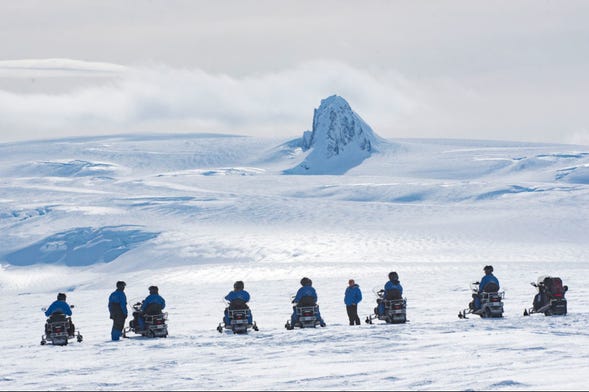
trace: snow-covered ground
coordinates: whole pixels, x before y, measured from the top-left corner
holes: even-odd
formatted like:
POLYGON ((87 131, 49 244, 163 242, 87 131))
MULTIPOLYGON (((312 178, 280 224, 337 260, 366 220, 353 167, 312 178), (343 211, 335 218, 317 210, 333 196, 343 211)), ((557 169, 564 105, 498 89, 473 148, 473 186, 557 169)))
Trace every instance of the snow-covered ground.
POLYGON ((0 295, 3 299, 1 390, 68 389, 265 389, 340 390, 344 389, 527 390, 585 389, 589 347, 589 290, 584 281, 589 274, 589 146, 450 140, 386 140, 371 156, 342 175, 285 175, 309 154, 286 140, 201 134, 189 136, 125 136, 0 144, 0 295), (107 299, 117 280, 126 280, 129 303, 146 297, 148 285, 158 285, 168 304, 170 337, 154 340, 137 337, 111 343, 107 299), (348 326, 342 297, 349 278, 355 278, 365 294, 359 310, 363 320, 376 304, 373 290, 383 286, 390 271, 398 271, 407 298, 409 324, 348 326), (470 301, 469 282, 480 279, 485 264, 492 264, 505 292, 505 319, 458 319, 457 314, 470 301), (39 345, 45 319, 40 309, 49 305, 61 290, 75 306, 73 320, 85 339, 62 348, 39 345), (260 331, 241 336, 216 332, 225 305, 222 300, 236 280, 244 280, 260 331), (523 309, 530 306, 535 290, 528 283, 545 274, 559 275, 568 286, 569 313, 566 317, 522 316, 523 309), (327 328, 286 331, 283 325, 291 313, 290 298, 304 275, 313 279, 327 328))

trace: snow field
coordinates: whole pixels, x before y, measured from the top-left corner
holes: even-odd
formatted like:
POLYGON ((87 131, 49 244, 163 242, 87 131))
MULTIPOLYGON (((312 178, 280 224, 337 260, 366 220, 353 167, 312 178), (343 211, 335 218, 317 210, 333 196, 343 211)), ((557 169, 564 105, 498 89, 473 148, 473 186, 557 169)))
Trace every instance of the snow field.
POLYGON ((192 137, 114 137, 0 145, 0 292, 7 317, 1 318, 3 365, 0 371, 0 390, 240 389, 287 390, 401 389, 422 390, 506 390, 585 389, 584 371, 589 357, 589 297, 585 283, 589 256, 586 234, 589 230, 588 190, 585 172, 589 159, 585 147, 515 143, 430 140, 403 140, 381 146, 381 151, 343 175, 301 176, 280 174, 304 158, 281 141, 200 135, 192 137), (154 340, 135 337, 112 343, 106 302, 117 280, 126 280, 129 304, 146 297, 148 285, 157 284, 168 305, 170 337, 154 340), (390 270, 398 271, 408 300, 408 324, 348 326, 343 299, 348 278, 355 278, 365 297, 358 310, 362 320, 376 306, 372 290, 382 287, 390 270), (470 301, 469 283, 481 278, 485 264, 492 264, 506 294, 504 320, 458 319, 457 315, 470 301), (45 319, 39 308, 48 306, 60 290, 68 293, 68 302, 75 304, 73 321, 84 336, 84 342, 61 347, 39 346, 45 319), (244 280, 260 331, 237 337, 215 331, 225 306, 222 300, 236 280, 244 280), (560 276, 569 287, 567 317, 521 316, 536 292, 528 283, 545 274, 560 276), (313 279, 327 328, 287 331, 283 325, 292 312, 290 301, 304 275, 313 279))
POLYGON ((207 265, 128 273, 121 276, 128 284, 126 292, 130 302, 146 297, 148 285, 157 283, 168 304, 170 338, 156 340, 134 337, 117 343, 108 341, 111 325, 105 303, 111 291, 105 277, 91 277, 84 281, 84 272, 68 272, 72 280, 81 279, 77 288, 68 293, 68 300, 75 304, 74 321, 86 340, 63 347, 44 347, 39 345, 44 317, 38 309, 51 301, 53 292, 20 294, 16 303, 7 306, 14 319, 2 320, 2 329, 8 333, 5 355, 14 359, 3 368, 2 389, 55 389, 69 386, 73 389, 244 389, 470 389, 533 389, 549 384, 574 389, 579 386, 577 372, 589 355, 589 334, 584 331, 589 310, 588 296, 582 280, 587 268, 580 263, 495 263, 495 269, 506 293, 504 320, 487 320, 474 317, 460 321, 456 315, 470 300, 468 282, 482 275, 479 263, 398 263, 387 270, 379 263, 281 265, 274 268, 245 264, 207 265), (404 325, 364 324, 359 327, 348 327, 343 300, 347 279, 354 276, 365 294, 358 311, 363 320, 376 304, 371 288, 383 286, 389 269, 398 270, 408 301, 408 323, 404 325), (252 297, 251 308, 261 331, 244 336, 218 333, 214 328, 221 319, 224 305, 221 299, 231 288, 233 280, 244 278, 252 297), (567 270, 560 275, 571 288, 568 294, 569 313, 566 317, 522 316, 523 308, 530 306, 535 290, 529 284, 538 274, 567 270), (329 326, 324 329, 286 331, 283 326, 291 311, 290 296, 299 288, 298 281, 301 276, 311 276, 318 291, 321 313, 329 326), (548 358, 560 358, 550 365, 550 373, 540 365, 548 358), (19 308, 18 302, 37 304, 24 311, 19 308), (25 334, 12 325, 30 325, 25 334), (76 361, 63 361, 60 352, 76 361))

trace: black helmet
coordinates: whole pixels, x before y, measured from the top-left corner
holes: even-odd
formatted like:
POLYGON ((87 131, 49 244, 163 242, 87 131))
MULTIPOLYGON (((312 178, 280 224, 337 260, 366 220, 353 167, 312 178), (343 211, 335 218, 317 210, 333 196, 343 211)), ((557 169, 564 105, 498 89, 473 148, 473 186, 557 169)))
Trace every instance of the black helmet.
POLYGON ((388 276, 390 281, 395 282, 393 281, 398 281, 399 279, 398 273, 393 271, 394 272, 390 272, 388 276))
POLYGON ((239 291, 244 289, 244 282, 242 281, 236 281, 233 286, 235 290, 239 291))
POLYGON ((124 290, 126 286, 126 283, 123 281, 118 281, 116 284, 117 289, 122 290, 124 290))
POLYGON ((66 299, 66 294, 64 293, 58 293, 57 298, 57 300, 61 301, 65 301, 66 299))
POLYGON ((489 265, 488 265, 483 268, 483 269, 485 273, 492 273, 494 269, 493 270, 493 266, 489 265))
POLYGON ((150 294, 158 294, 159 289, 158 288, 157 286, 150 286, 148 289, 150 294))
POLYGON ((312 280, 307 277, 303 277, 300 282, 301 285, 304 286, 311 286, 312 284, 312 280))

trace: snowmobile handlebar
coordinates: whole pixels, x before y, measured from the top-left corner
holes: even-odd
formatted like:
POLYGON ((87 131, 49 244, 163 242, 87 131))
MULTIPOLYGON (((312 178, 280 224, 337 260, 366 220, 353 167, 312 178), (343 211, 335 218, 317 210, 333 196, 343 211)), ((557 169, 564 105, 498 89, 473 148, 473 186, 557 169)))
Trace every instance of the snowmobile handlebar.
POLYGON ((383 286, 377 286, 372 289, 372 291, 377 298, 382 298, 384 295, 384 289, 381 287, 383 286))

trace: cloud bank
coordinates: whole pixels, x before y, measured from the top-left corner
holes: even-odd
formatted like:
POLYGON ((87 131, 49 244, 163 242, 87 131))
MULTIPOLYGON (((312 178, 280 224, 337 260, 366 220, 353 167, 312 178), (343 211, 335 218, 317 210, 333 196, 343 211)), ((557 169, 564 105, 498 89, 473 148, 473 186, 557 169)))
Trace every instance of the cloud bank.
POLYGON ((534 85, 534 74, 526 81, 513 74, 487 74, 472 80, 458 81, 445 78, 411 79, 392 69, 360 69, 335 61, 313 61, 276 72, 252 74, 241 77, 209 73, 199 69, 180 69, 163 66, 127 67, 105 63, 91 63, 72 60, 51 59, 39 61, 0 61, 0 80, 13 82, 11 89, 0 87, 0 142, 76 136, 145 132, 218 132, 260 136, 297 137, 312 126, 313 111, 323 98, 335 94, 344 97, 378 134, 388 138, 404 137, 475 138, 534 141, 589 143, 586 120, 580 99, 585 98, 577 89, 569 90, 555 86, 550 99, 534 85), (26 89, 35 83, 48 88, 26 89))
POLYGON ((236 78, 221 74, 210 74, 200 70, 174 69, 167 67, 132 68, 113 65, 54 60, 49 62, 0 62, 0 76, 24 79, 22 83, 27 83, 32 72, 37 79, 59 77, 63 84, 72 84, 68 92, 56 94, 49 92, 21 93, 13 91, 0 90, 0 130, 3 141, 32 137, 37 138, 77 135, 140 132, 223 132, 267 136, 295 135, 311 127, 313 111, 324 97, 337 93, 357 103, 358 110, 365 106, 369 117, 380 118, 382 122, 392 124, 400 113, 410 111, 415 104, 395 87, 404 83, 401 77, 392 73, 375 76, 340 63, 328 62, 313 62, 280 72, 236 78), (110 77, 92 81, 92 85, 78 82, 80 77, 94 78, 97 74, 110 77), (75 80, 68 80, 67 76, 76 76, 75 80))

